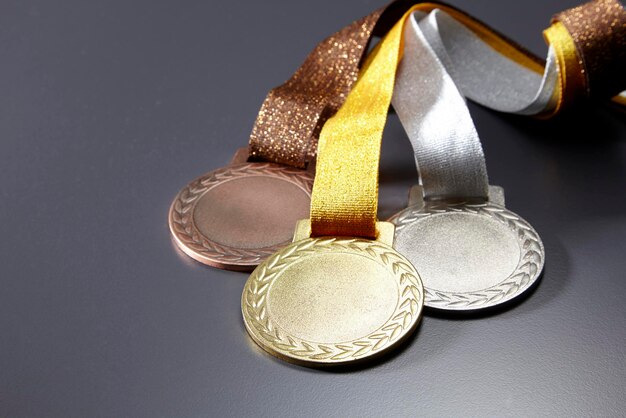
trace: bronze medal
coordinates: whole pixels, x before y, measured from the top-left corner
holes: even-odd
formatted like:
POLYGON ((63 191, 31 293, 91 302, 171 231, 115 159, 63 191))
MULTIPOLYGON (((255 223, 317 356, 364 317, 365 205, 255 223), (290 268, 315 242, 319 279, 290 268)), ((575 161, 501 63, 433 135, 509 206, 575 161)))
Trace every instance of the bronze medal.
POLYGON ((322 125, 339 107, 356 79, 360 62, 382 11, 376 11, 366 17, 355 22, 321 42, 312 52, 299 69, 284 85, 270 91, 260 111, 250 137, 249 149, 239 151, 230 165, 207 174, 193 181, 180 191, 172 204, 169 214, 169 225, 176 245, 186 254, 198 261, 218 268, 246 271, 251 270, 268 256, 289 243, 296 221, 309 216, 310 201, 317 136, 322 125))
POLYGON ((223 269, 246 271, 252 270, 265 258, 289 243, 296 221, 308 215, 313 178, 312 172, 271 163, 240 163, 236 157, 233 164, 208 173, 196 179, 181 190, 172 203, 169 214, 169 226, 175 243, 186 254, 199 262, 223 269))

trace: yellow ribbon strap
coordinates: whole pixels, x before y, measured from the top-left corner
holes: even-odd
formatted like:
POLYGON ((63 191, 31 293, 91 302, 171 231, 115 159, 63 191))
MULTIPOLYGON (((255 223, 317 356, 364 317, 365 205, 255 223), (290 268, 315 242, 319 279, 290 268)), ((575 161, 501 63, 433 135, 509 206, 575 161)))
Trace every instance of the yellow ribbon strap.
POLYGON ((556 106, 549 114, 541 116, 547 117, 555 115, 564 108, 574 103, 577 98, 581 98, 585 96, 586 85, 583 65, 576 52, 576 47, 573 40, 563 24, 559 22, 555 22, 549 28, 544 31, 544 37, 547 43, 553 47, 557 59, 558 67, 558 84, 555 92, 557 96, 556 102, 556 106))
POLYGON ((417 8, 411 8, 389 32, 371 55, 362 72, 358 81, 341 108, 323 127, 319 140, 317 170, 312 196, 311 209, 311 224, 312 236, 353 236, 373 238, 377 236, 376 228, 378 197, 378 172, 381 140, 393 91, 396 68, 402 52, 402 38, 404 23, 408 15, 417 8))

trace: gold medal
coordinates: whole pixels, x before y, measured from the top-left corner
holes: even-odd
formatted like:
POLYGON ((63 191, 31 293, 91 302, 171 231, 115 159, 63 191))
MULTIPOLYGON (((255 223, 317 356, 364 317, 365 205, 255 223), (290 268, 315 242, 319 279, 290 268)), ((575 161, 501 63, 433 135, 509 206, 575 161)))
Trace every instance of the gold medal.
POLYGON ((394 228, 392 224, 379 222, 378 227, 381 232, 377 240, 329 237, 309 238, 310 221, 300 221, 293 243, 271 256, 256 269, 246 284, 242 298, 242 310, 245 325, 252 338, 266 351, 289 362, 305 365, 336 365, 381 355, 414 331, 420 319, 424 299, 421 280, 411 263, 391 247, 394 228))
POLYGON ((256 268, 245 285, 242 297, 242 311, 245 325, 253 340, 269 353, 290 362, 312 366, 327 366, 363 361, 384 353, 394 347, 413 332, 420 320, 424 301, 423 284, 412 264, 392 247, 394 231, 393 224, 376 221, 378 198, 378 169, 382 134, 393 89, 395 72, 401 48, 402 30, 406 15, 380 43, 364 66, 364 70, 354 88, 337 114, 328 121, 320 134, 316 175, 311 200, 311 218, 298 223, 293 243, 270 257, 256 268))

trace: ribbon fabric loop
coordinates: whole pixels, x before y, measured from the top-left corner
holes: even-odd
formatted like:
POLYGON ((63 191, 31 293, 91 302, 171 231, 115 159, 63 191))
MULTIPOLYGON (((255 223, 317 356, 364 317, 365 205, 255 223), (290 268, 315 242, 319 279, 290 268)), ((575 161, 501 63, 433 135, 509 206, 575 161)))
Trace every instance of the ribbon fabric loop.
MULTIPOLYGON (((614 96, 626 88, 626 12, 617 0, 596 0, 556 15, 544 35, 550 47, 547 63, 503 35, 458 9, 439 2, 418 3, 413 9, 428 12, 439 9, 458 25, 463 25, 470 39, 458 43, 468 45, 474 37, 500 57, 500 64, 507 60, 530 73, 543 74, 540 87, 531 92, 535 97, 523 106, 514 105, 515 95, 511 95, 496 106, 488 106, 498 110, 540 117, 553 116, 581 99, 589 96, 599 99, 612 99, 616 104, 626 105, 626 93, 614 96)), ((397 17, 416 2, 409 0, 397 0, 348 26, 320 43, 306 59, 304 63, 287 82, 271 91, 263 104, 250 137, 250 159, 270 161, 303 168, 316 157, 317 139, 324 123, 338 111, 357 79, 359 69, 374 34, 383 33, 397 17)), ((426 28, 424 32, 442 60, 436 41, 443 33, 434 33, 426 28)), ((458 84, 462 78, 446 65, 449 72, 458 84)), ((467 97, 475 101, 471 91, 464 87, 467 97)), ((476 55, 475 60, 483 59, 485 55, 476 55)), ((494 67, 490 71, 499 71, 503 68, 494 67)))

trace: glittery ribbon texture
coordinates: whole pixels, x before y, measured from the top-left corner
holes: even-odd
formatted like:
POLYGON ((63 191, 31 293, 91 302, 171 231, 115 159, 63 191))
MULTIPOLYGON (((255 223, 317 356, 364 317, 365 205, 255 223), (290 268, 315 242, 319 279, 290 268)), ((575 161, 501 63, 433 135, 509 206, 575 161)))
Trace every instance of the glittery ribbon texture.
POLYGON ((360 62, 365 53, 374 27, 383 10, 379 10, 355 22, 321 42, 306 59, 304 63, 286 83, 270 91, 262 106, 251 134, 249 146, 251 159, 261 159, 285 164, 297 167, 304 167, 316 154, 315 140, 323 123, 338 110, 357 78, 360 62))
POLYGON ((553 22, 561 22, 572 38, 585 81, 585 95, 605 98, 614 96, 626 89, 626 9, 616 0, 595 0, 555 15, 553 22))

